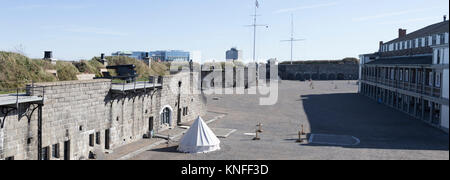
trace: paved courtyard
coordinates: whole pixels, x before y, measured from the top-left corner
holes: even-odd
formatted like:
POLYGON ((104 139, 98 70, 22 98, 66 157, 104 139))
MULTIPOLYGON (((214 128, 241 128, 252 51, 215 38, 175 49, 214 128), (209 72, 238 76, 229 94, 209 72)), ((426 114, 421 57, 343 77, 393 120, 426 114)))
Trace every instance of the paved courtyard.
POLYGON ((208 111, 226 113, 226 116, 208 125, 213 128, 237 129, 234 133, 225 138, 221 139, 221 151, 205 154, 185 154, 176 152, 176 141, 169 145, 164 144, 148 150, 134 157, 133 159, 145 160, 294 160, 311 159, 315 160, 366 159, 400 159, 436 159, 449 160, 449 135, 407 115, 403 113, 380 104, 356 93, 357 86, 355 81, 326 81, 314 82, 314 89, 310 88, 310 82, 288 81, 281 81, 279 85, 279 98, 278 103, 272 106, 259 106, 259 95, 208 95, 208 111), (296 143, 301 124, 304 125, 308 140, 311 139, 316 142, 296 143), (253 136, 246 135, 246 133, 255 133, 256 126, 260 121, 263 125, 263 131, 260 141, 252 141, 253 136))

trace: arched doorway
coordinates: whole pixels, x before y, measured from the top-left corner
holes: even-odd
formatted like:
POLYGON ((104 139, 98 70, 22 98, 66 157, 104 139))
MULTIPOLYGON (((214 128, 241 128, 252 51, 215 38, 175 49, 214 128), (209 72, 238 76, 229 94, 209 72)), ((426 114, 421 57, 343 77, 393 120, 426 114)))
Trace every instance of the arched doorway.
POLYGON ((306 81, 311 80, 311 75, 310 74, 306 74, 305 73, 304 78, 306 81))
POLYGON ((335 74, 329 74, 328 79, 331 80, 337 80, 337 78, 335 74))
POLYGON ((320 75, 320 80, 328 80, 328 78, 327 74, 323 73, 320 75))
POLYGON ((296 74, 296 79, 294 80, 297 80, 304 81, 303 74, 299 73, 296 74))
POLYGON ((341 73, 340 72, 337 76, 337 79, 340 80, 345 80, 345 75, 341 73))
POLYGON ((172 126, 172 113, 173 111, 171 107, 170 106, 166 106, 161 110, 160 115, 160 125, 165 125, 172 126))

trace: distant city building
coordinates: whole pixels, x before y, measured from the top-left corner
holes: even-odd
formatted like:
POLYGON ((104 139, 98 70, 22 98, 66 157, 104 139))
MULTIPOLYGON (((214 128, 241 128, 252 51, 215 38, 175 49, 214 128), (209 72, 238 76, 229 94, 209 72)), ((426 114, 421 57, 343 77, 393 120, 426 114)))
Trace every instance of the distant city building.
POLYGON ((150 54, 150 58, 155 61, 162 61, 166 62, 177 61, 190 61, 190 52, 188 52, 177 50, 173 50, 169 51, 151 51, 150 54))
POLYGON ((113 55, 111 56, 123 56, 135 58, 140 60, 144 60, 144 59, 148 53, 149 52, 139 51, 119 51, 111 54, 113 55))
POLYGON ((177 50, 171 50, 169 51, 152 51, 148 52, 142 51, 119 51, 115 53, 112 53, 112 56, 125 56, 135 58, 139 60, 146 60, 147 56, 148 57, 152 60, 157 61, 171 62, 172 61, 190 61, 190 52, 188 52, 177 50))
POLYGON ((128 56, 128 57, 133 55, 134 54, 130 51, 118 51, 114 53, 112 53, 112 56, 128 56))
POLYGON ((379 102, 400 110, 435 127, 442 129, 448 133, 449 125, 449 22, 444 16, 444 21, 439 23, 434 24, 408 34, 405 29, 399 29, 399 37, 386 43, 380 42, 380 47, 377 53, 360 55, 360 83, 359 92, 364 95, 368 96, 379 102))
POLYGON ((226 61, 238 61, 242 60, 243 55, 243 51, 241 50, 237 50, 237 48, 231 48, 230 50, 226 51, 226 61))

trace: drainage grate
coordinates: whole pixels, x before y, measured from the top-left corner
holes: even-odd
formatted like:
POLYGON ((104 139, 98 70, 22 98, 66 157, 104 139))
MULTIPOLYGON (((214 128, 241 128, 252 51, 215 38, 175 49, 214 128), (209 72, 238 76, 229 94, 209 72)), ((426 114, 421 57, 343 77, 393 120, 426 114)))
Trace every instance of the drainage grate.
POLYGON ((328 145, 341 146, 355 146, 360 144, 360 140, 358 138, 351 136, 345 135, 341 135, 321 134, 311 134, 310 138, 309 143, 314 144, 328 145))

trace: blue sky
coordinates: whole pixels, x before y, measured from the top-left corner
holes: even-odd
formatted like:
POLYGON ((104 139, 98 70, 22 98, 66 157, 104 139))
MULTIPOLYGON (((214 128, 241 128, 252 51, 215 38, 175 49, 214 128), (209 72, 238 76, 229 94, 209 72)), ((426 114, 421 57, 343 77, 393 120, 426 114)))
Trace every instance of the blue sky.
MULTIPOLYGON (((0 0, 0 51, 15 51, 20 50, 30 57, 41 58, 44 50, 53 50, 55 58, 67 60, 89 59, 103 52, 108 54, 120 50, 152 50, 179 49, 191 51, 201 51, 204 61, 216 60, 220 61, 225 59, 225 51, 234 46, 244 51, 244 59, 252 59, 252 29, 244 26, 252 23, 254 0, 93 0, 0 0)), ((444 15, 449 15, 449 0, 443 0, 276 0, 259 0, 260 4, 258 22, 270 25, 268 29, 262 28, 258 29, 257 54, 258 59, 278 58, 280 60, 288 60, 290 56, 290 45, 279 41, 290 38, 290 14, 295 13, 295 37, 308 39, 295 44, 294 59, 341 59, 345 57, 356 57, 360 54, 377 51, 379 40, 387 41, 396 38, 398 28, 405 28, 411 32, 427 25, 442 21, 444 15)))

